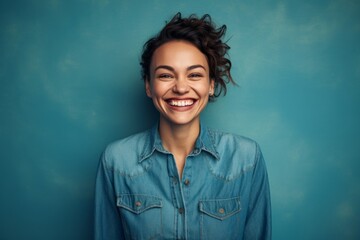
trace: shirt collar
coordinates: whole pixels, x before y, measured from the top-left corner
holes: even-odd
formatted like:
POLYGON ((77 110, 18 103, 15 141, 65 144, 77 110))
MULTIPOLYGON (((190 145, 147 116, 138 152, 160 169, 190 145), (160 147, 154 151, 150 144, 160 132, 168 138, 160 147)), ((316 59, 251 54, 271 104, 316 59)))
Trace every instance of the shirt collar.
MULTIPOLYGON (((202 124, 200 126, 200 134, 195 143, 194 151, 189 155, 198 155, 202 151, 209 153, 212 157, 218 160, 220 159, 219 154, 216 150, 211 130, 202 124)), ((157 123, 149 130, 148 139, 140 156, 139 161, 140 163, 148 158, 153 154, 155 150, 166 154, 170 154, 163 146, 159 133, 158 128, 159 123, 157 123)))

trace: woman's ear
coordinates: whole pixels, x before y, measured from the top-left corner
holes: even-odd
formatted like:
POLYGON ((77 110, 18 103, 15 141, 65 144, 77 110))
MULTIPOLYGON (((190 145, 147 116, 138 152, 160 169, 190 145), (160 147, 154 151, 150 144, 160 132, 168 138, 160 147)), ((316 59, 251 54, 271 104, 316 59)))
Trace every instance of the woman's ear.
POLYGON ((211 79, 210 82, 210 86, 209 93, 212 93, 210 95, 212 96, 214 93, 215 84, 215 80, 213 79, 211 79))
POLYGON ((146 95, 150 98, 152 98, 151 90, 150 81, 151 80, 146 79, 145 81, 145 85, 146 95))

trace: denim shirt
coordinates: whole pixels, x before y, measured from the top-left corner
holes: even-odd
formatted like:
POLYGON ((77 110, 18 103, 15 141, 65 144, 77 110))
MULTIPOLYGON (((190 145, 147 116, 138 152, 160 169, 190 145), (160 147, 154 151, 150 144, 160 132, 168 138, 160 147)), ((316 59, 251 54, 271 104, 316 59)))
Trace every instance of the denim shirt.
POLYGON ((152 129, 126 138, 110 144, 103 153, 99 166, 96 182, 95 205, 95 240, 130 239, 243 239, 249 240, 264 239, 271 239, 271 216, 270 195, 267 172, 262 154, 257 143, 252 140, 243 137, 211 130, 202 126, 193 151, 187 156, 181 180, 176 167, 174 156, 163 147, 156 125, 152 129))

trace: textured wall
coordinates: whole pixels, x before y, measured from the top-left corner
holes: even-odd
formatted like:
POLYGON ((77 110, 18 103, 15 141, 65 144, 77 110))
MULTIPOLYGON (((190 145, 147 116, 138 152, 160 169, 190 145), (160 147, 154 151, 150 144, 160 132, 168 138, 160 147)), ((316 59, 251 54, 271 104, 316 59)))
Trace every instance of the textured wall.
POLYGON ((147 128, 156 121, 157 114, 145 95, 139 72, 139 56, 143 42, 153 34, 176 12, 205 14, 210 13, 216 22, 227 24, 234 76, 240 86, 231 88, 227 96, 209 105, 202 118, 208 125, 254 138, 260 143, 267 162, 272 193, 274 240, 333 239, 360 239, 360 174, 360 126, 360 5, 358 1, 230 1, 179 1, 51 0, 15 1, 4 0, 0 2, 0 240, 37 239, 91 239, 92 229, 93 187, 98 158, 107 143, 147 128))

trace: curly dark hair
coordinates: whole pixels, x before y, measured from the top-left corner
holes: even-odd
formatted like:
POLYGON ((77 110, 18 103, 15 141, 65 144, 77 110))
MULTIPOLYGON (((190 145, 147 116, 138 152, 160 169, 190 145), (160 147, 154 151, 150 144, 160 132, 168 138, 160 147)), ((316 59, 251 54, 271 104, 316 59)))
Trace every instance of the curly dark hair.
POLYGON ((227 53, 230 48, 227 44, 221 40, 225 34, 226 30, 226 24, 216 29, 216 26, 211 19, 210 15, 206 14, 199 18, 193 14, 186 18, 181 18, 181 13, 177 13, 165 26, 157 35, 149 39, 144 45, 141 58, 142 76, 143 80, 146 81, 150 79, 150 66, 153 54, 157 48, 163 44, 173 40, 184 40, 189 42, 196 46, 207 58, 209 69, 209 77, 215 81, 215 93, 208 99, 212 101, 222 93, 226 94, 227 89, 226 84, 230 82, 236 84, 232 78, 230 71, 231 67, 231 61, 226 57, 227 53))

